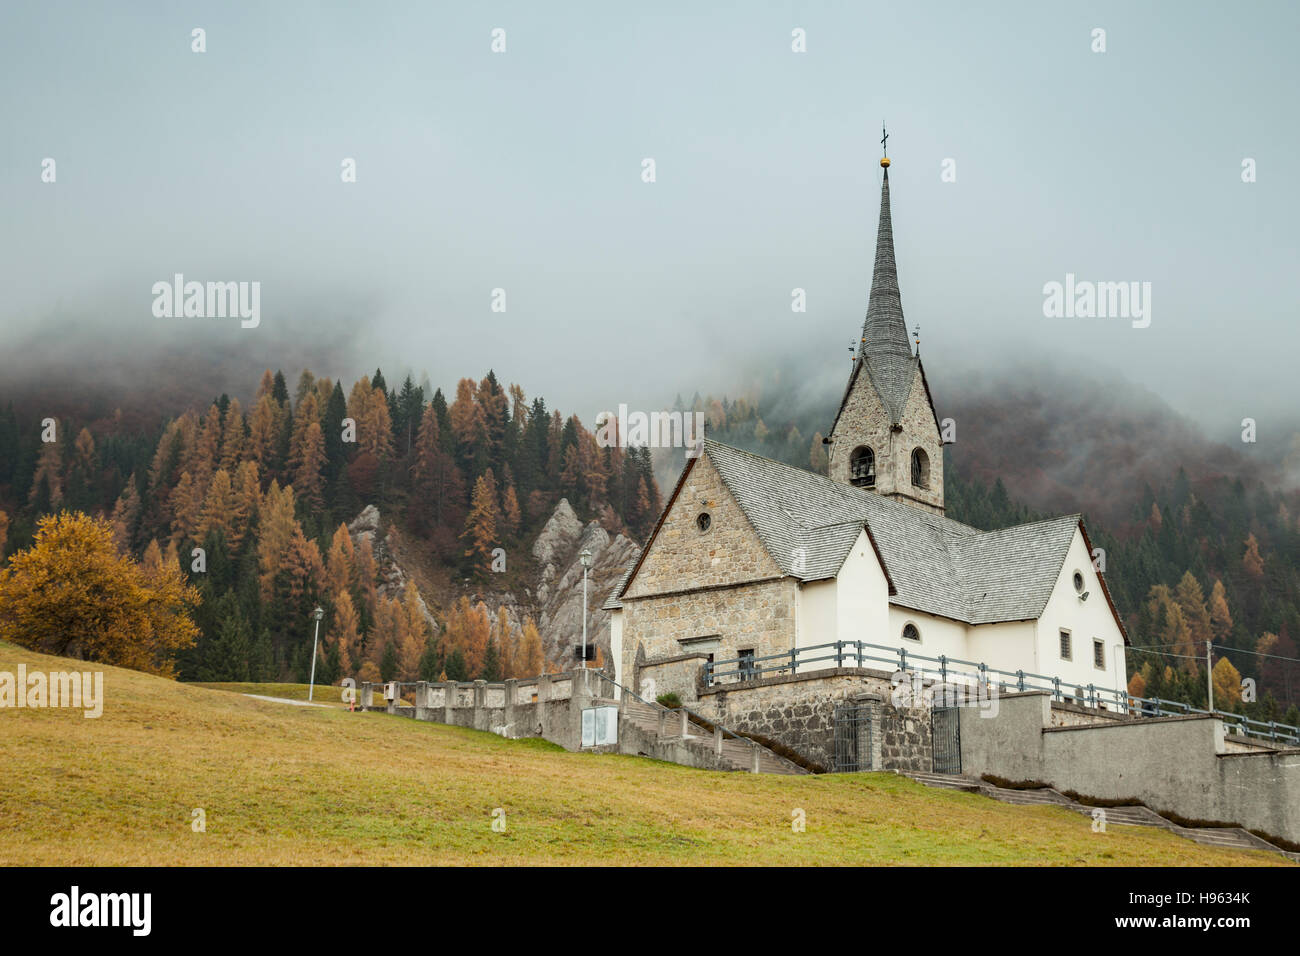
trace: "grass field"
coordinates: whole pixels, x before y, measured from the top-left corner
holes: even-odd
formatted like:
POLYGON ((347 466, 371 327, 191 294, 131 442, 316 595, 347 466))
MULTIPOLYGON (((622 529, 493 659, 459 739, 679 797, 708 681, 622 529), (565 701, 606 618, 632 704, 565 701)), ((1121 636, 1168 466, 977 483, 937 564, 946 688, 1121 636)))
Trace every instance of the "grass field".
MULTIPOLYGON (((699 771, 635 757, 570 754, 542 741, 507 741, 493 735, 379 714, 349 714, 332 687, 317 696, 328 708, 310 708, 253 700, 238 693, 176 683, 121 669, 105 668, 103 717, 88 720, 77 710, 0 709, 0 865, 504 864, 817 865, 863 864, 1282 865, 1275 854, 1216 850, 1162 832, 1116 827, 1094 834, 1087 817, 1052 807, 1013 807, 975 795, 928 789, 891 774, 792 777, 699 771), (797 808, 806 814, 806 832, 793 833, 790 819, 797 808), (206 832, 193 832, 193 809, 206 813, 206 832), (492 815, 504 810, 506 831, 493 832, 492 815)), ((64 670, 75 663, 0 644, 0 671, 64 670)), ((306 696, 302 685, 222 685, 277 696, 306 696)))

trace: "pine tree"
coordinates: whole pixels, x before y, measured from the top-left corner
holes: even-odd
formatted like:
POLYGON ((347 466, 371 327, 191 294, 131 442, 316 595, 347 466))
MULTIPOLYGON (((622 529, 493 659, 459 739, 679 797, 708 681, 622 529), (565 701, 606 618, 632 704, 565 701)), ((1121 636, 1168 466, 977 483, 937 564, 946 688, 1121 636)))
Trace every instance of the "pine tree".
POLYGON ((196 539, 201 540, 207 536, 210 531, 219 530, 228 540, 233 536, 236 513, 236 496, 228 473, 223 469, 218 469, 212 477, 201 511, 196 530, 196 539))
POLYGON ((276 413, 269 395, 263 395, 256 404, 249 426, 249 433, 246 446, 249 459, 259 465, 264 473, 272 473, 278 465, 276 452, 277 444, 277 432, 276 413))
POLYGON ((491 682, 500 682, 503 678, 502 663, 495 639, 489 639, 486 649, 479 679, 491 682))
POLYGON ((349 533, 345 524, 340 524, 333 536, 326 560, 326 580, 329 593, 335 594, 351 588, 354 577, 355 550, 349 533))
POLYGON ((527 617, 524 622, 517 669, 519 676, 530 678, 541 674, 544 666, 544 658, 540 634, 535 622, 531 617, 527 617))
MULTIPOLYGON (((141 509, 140 497, 136 485, 135 476, 133 473, 126 483, 114 507, 111 519, 114 543, 122 553, 133 553, 135 534, 141 509)), ((3 541, 0 539, 0 557, 3 557, 3 541)))
POLYGON ((325 443, 321 425, 313 419, 307 424, 298 449, 299 461, 294 476, 294 487, 301 501, 309 507, 314 514, 323 511, 325 480, 324 469, 326 461, 325 443))
POLYGON ((1188 629, 1188 636, 1193 646, 1203 649, 1206 641, 1213 639, 1213 633, 1210 616, 1206 608, 1203 591, 1200 584, 1189 570, 1183 574, 1175 590, 1175 595, 1188 629))
POLYGON ((469 679, 470 670, 460 648, 455 648, 448 657, 445 666, 446 679, 450 681, 464 682, 469 679))
POLYGON ((432 682, 438 681, 441 670, 441 665, 437 651, 433 641, 428 641, 423 649, 418 666, 418 680, 432 682))
POLYGON ((184 471, 171 496, 171 501, 173 516, 171 531, 172 542, 196 540, 203 503, 203 490, 193 478, 189 471, 184 471))
POLYGON ((42 443, 36 470, 33 479, 29 501, 38 513, 58 510, 63 498, 62 457, 58 441, 42 443))
POLYGON ((508 609, 503 605, 498 608, 494 629, 494 640, 497 646, 500 662, 500 669, 503 677, 519 677, 515 670, 518 651, 510 622, 508 609))
POLYGON ((335 592, 334 611, 331 632, 332 639, 338 648, 338 655, 341 674, 345 676, 352 676, 360 648, 359 619, 350 594, 346 588, 335 592))
POLYGON ((490 572, 492 551, 497 545, 497 511, 495 482, 490 468, 476 482, 470 510, 461 539, 467 544, 464 554, 476 575, 483 576, 490 572))
POLYGON ((1221 643, 1225 642, 1232 632, 1233 622, 1227 602, 1225 589, 1221 580, 1216 579, 1213 586, 1209 603, 1209 613, 1211 624, 1216 642, 1221 643))
POLYGON ((242 407, 238 399, 232 399, 226 410, 221 443, 220 467, 232 475, 236 474, 240 464, 244 459, 246 437, 242 407))
POLYGON ((1243 558, 1243 566, 1247 574, 1256 579, 1262 578, 1264 571, 1263 564, 1258 541, 1252 532, 1247 538, 1245 542, 1246 549, 1243 558))
POLYGON ((196 483, 206 495, 207 485, 220 460, 220 448, 222 433, 221 413, 217 404, 213 403, 204 417, 201 429, 198 434, 195 452, 190 466, 196 483))
POLYGON ((482 669, 491 633, 491 621, 487 607, 481 601, 469 609, 467 598, 462 598, 466 605, 465 620, 466 629, 464 649, 466 665, 471 673, 479 673, 482 669))
POLYGON ((390 641, 384 647, 379 664, 381 679, 386 682, 398 679, 400 665, 398 655, 394 643, 390 641))
POLYGON ((295 531, 301 533, 294 518, 294 493, 291 486, 281 490, 273 479, 262 502, 258 531, 257 551, 261 596, 264 603, 271 601, 276 577, 281 569, 281 563, 293 539, 295 531))
POLYGON ((513 538, 521 529, 521 514, 517 496, 513 484, 507 484, 502 495, 502 506, 500 514, 499 529, 502 535, 507 538, 513 538))
POLYGON ((246 539, 254 522, 258 520, 262 499, 258 474, 258 465, 256 461, 244 461, 240 464, 234 480, 234 509, 230 537, 231 553, 237 553, 246 539))

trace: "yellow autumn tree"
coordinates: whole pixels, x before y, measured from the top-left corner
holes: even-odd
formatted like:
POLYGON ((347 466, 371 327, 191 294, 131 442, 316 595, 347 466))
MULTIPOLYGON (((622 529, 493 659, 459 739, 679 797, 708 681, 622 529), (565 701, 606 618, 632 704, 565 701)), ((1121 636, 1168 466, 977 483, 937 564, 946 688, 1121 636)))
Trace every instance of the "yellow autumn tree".
POLYGON ((1241 676, 1239 672, 1227 657, 1220 657, 1213 667, 1212 674, 1212 679, 1214 690, 1214 704, 1216 710, 1229 710, 1236 704, 1240 703, 1242 699, 1241 676))
POLYGON ((332 639, 336 641, 339 649, 340 670, 343 676, 351 676, 359 650, 359 636, 360 622, 350 594, 345 588, 336 592, 334 613, 331 631, 332 639))
POLYGON ((469 514, 461 538, 467 545, 464 555, 469 558, 476 575, 487 575, 492 561, 492 550, 496 547, 498 512, 496 500, 496 486, 491 469, 487 469, 476 481, 469 514))
POLYGON ((164 676, 173 676, 175 651, 192 645, 199 632, 190 615, 201 599, 197 590, 185 584, 177 565, 142 566, 116 549, 111 522, 76 512, 63 512, 40 519, 32 547, 14 555, 0 574, 0 638, 38 651, 131 668, 164 676))
POLYGON ((334 533, 326 558, 325 567, 327 590, 334 595, 349 588, 353 579, 355 550, 346 525, 341 523, 334 533))
POLYGON ((1263 576, 1264 569, 1258 541, 1252 532, 1245 541, 1246 550, 1243 556, 1243 567, 1249 575, 1257 579, 1263 576))
POLYGON ((237 471, 240 464, 244 459, 245 441, 245 427, 242 407, 238 399, 232 399, 226 410, 221 442, 221 454, 219 466, 232 475, 237 471))
POLYGON ((429 635, 429 630, 424 614, 418 589, 413 581, 407 580, 401 601, 401 612, 402 622, 398 652, 399 664, 404 680, 417 680, 419 675, 419 660, 424 651, 429 635))
POLYGON ((532 677, 542 674, 544 663, 542 644, 540 634, 535 622, 530 616, 524 620, 516 667, 520 677, 532 677))

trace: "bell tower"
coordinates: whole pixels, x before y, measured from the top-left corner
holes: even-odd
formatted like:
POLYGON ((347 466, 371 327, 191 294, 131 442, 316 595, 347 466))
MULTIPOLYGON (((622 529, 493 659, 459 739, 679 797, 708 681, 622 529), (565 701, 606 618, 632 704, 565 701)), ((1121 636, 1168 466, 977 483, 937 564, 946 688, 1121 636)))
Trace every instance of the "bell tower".
MULTIPOLYGON (((888 171, 891 163, 886 154, 880 161, 883 173, 878 233, 869 303, 848 383, 829 437, 829 477, 942 515, 944 511, 942 438, 918 351, 913 352, 903 316, 893 244, 888 171)), ((882 147, 887 146, 887 135, 882 132, 882 147)))

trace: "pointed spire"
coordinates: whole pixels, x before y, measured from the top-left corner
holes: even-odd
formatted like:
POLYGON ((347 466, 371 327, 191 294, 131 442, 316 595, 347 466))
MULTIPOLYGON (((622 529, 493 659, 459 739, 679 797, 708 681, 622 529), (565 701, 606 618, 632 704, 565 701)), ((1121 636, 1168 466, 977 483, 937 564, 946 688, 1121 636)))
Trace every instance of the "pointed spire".
POLYGON ((886 166, 883 179, 877 242, 869 304, 864 324, 860 357, 865 358, 876 355, 889 355, 911 358, 912 353, 902 309, 893 244, 888 175, 886 166))

